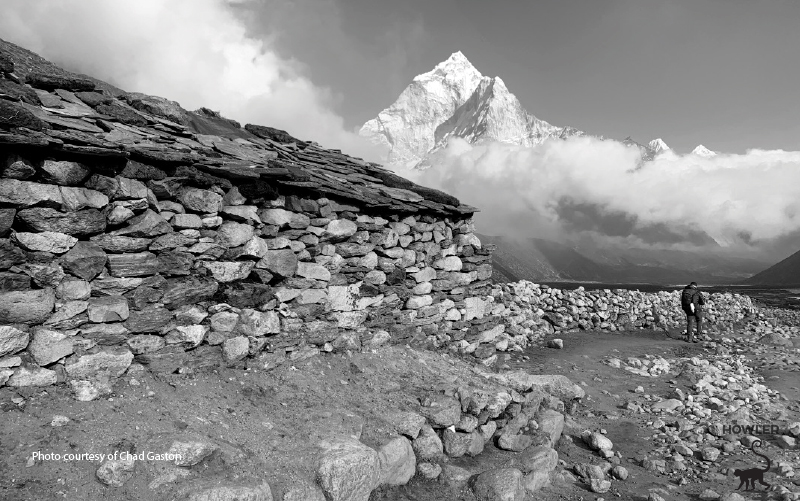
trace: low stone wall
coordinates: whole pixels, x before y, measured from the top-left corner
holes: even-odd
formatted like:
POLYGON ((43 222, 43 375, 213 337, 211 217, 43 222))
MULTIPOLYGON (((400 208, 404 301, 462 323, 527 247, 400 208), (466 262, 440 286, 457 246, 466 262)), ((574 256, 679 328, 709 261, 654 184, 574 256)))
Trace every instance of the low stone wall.
POLYGON ((289 357, 308 356, 318 351, 355 350, 388 342, 424 342, 429 338, 458 337, 482 321, 468 314, 470 300, 490 292, 491 248, 481 247, 469 215, 403 214, 391 208, 361 206, 313 194, 313 190, 227 179, 188 165, 169 168, 127 160, 117 166, 32 158, 14 154, 3 159, 0 197, 0 385, 23 386, 69 382, 82 400, 110 391, 109 381, 123 372, 132 360, 171 371, 186 365, 194 357, 223 359, 232 364, 248 357, 248 363, 263 367, 289 357))
MULTIPOLYGON (((509 333, 530 336, 538 331, 553 332, 573 329, 592 330, 661 329, 684 326, 686 319, 680 307, 680 291, 650 293, 619 289, 585 290, 582 286, 575 290, 563 290, 526 281, 497 285, 492 290, 492 302, 486 306, 495 314, 503 315, 509 333)), ((757 310, 748 296, 728 293, 703 293, 707 303, 703 306, 704 318, 711 327, 729 325, 755 315, 757 310)))

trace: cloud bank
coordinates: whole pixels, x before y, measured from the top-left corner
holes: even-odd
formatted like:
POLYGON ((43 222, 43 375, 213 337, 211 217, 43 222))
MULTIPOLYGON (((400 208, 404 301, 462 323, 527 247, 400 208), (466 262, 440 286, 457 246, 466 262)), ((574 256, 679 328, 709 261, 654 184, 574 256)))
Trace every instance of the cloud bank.
POLYGON ((256 123, 284 129, 302 139, 314 140, 326 147, 336 148, 371 159, 379 157, 373 146, 345 127, 343 120, 333 109, 337 97, 328 89, 317 86, 306 76, 300 63, 280 55, 268 41, 250 37, 242 21, 235 16, 233 7, 243 1, 205 0, 139 0, 132 2, 97 0, 4 0, 0 20, 0 37, 23 46, 71 70, 91 75, 128 91, 142 92, 178 101, 184 108, 192 110, 205 106, 243 123, 256 123))
POLYGON ((638 149, 616 142, 584 137, 546 143, 530 148, 498 143, 471 145, 460 139, 454 139, 434 157, 431 168, 421 172, 403 171, 420 183, 442 189, 481 209, 477 219, 479 230, 494 235, 522 235, 549 238, 594 236, 601 240, 627 245, 692 248, 713 245, 735 251, 761 251, 780 241, 785 244, 800 231, 800 152, 751 150, 744 154, 721 154, 710 158, 667 152, 643 164, 638 149))

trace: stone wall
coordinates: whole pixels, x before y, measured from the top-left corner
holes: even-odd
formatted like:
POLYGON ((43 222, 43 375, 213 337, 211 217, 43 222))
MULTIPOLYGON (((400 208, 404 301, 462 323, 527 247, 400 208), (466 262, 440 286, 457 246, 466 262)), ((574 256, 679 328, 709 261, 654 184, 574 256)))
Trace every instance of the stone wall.
MULTIPOLYGON (((498 333, 504 336, 501 342, 508 341, 524 346, 525 340, 534 340, 551 333, 575 329, 615 331, 619 330, 684 328, 686 320, 680 306, 680 291, 650 293, 620 289, 585 290, 582 286, 575 290, 563 290, 526 281, 495 285, 486 301, 475 299, 469 301, 477 303, 476 309, 493 316, 499 321, 498 333)), ((757 310, 748 296, 728 293, 704 293, 706 304, 703 309, 706 325, 710 328, 723 328, 755 315, 757 310)))
POLYGON ((189 366, 193 357, 213 363, 221 357, 230 364, 248 358, 246 363, 263 368, 289 357, 309 356, 319 351, 356 350, 389 342, 416 343, 463 336, 483 321, 469 314, 469 302, 490 292, 491 249, 481 247, 469 215, 405 214, 313 194, 313 190, 227 179, 188 165, 166 168, 130 160, 114 164, 65 161, 13 153, 3 158, 0 195, 0 385, 21 386, 69 382, 80 398, 89 399, 110 390, 110 383, 134 360, 167 372, 189 366))

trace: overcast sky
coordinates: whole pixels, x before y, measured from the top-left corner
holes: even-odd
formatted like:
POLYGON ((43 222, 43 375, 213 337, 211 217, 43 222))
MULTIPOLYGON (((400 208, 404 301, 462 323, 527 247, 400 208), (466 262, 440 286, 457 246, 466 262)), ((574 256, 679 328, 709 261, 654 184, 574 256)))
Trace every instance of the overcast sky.
POLYGON ((275 38, 277 50, 306 64, 312 80, 342 96, 336 107, 348 126, 360 125, 392 102, 415 75, 427 71, 459 49, 484 75, 501 76, 526 109, 541 119, 620 139, 630 135, 641 143, 659 136, 682 153, 701 143, 716 151, 742 152, 750 148, 800 150, 800 102, 796 85, 800 75, 800 2, 793 0, 491 0, 302 0, 247 2, 240 7, 252 33, 275 38))

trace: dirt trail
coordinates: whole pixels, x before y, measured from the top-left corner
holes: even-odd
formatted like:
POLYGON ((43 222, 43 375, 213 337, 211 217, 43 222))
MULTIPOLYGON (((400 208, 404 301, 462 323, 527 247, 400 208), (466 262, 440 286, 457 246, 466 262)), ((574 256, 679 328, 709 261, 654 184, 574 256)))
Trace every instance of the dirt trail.
MULTIPOLYGON (((612 332, 579 332, 558 334, 563 341, 564 349, 533 347, 525 352, 508 363, 513 368, 521 368, 534 374, 562 374, 581 384, 587 395, 581 407, 573 417, 573 425, 564 430, 573 442, 557 446, 560 459, 570 466, 579 463, 600 464, 603 460, 582 443, 579 432, 584 429, 603 430, 622 456, 620 463, 631 475, 626 481, 614 481, 608 494, 591 493, 586 484, 553 485, 525 498, 539 501, 613 499, 644 501, 650 492, 656 492, 667 500, 700 500, 699 494, 709 488, 721 494, 733 491, 738 484, 738 478, 725 474, 728 468, 739 468, 756 460, 747 452, 724 453, 715 464, 695 477, 679 474, 667 475, 651 472, 639 465, 642 458, 658 446, 651 437, 658 431, 646 425, 659 417, 650 413, 637 414, 622 410, 622 404, 637 395, 634 391, 640 385, 647 394, 667 397, 676 387, 688 392, 688 387, 672 375, 653 377, 640 376, 606 365, 603 360, 614 357, 624 360, 630 357, 642 358, 646 355, 672 358, 697 356, 705 358, 713 353, 701 343, 686 343, 678 332, 668 333, 652 331, 612 332), (688 484, 679 486, 678 480, 685 476, 688 484)), ((427 483, 414 479, 408 485, 380 495, 373 495, 372 501, 454 501, 475 499, 467 488, 455 493, 440 484, 427 483)), ((478 458, 453 460, 452 464, 477 472, 504 466, 514 454, 488 447, 478 458)), ((782 392, 789 400, 800 401, 800 375, 773 370, 773 374, 764 373, 766 386, 782 392), (771 375, 781 379, 767 379, 771 375)), ((745 499, 762 499, 763 492, 745 494, 745 499)), ((800 412, 792 411, 788 416, 790 422, 800 420, 800 412)))

